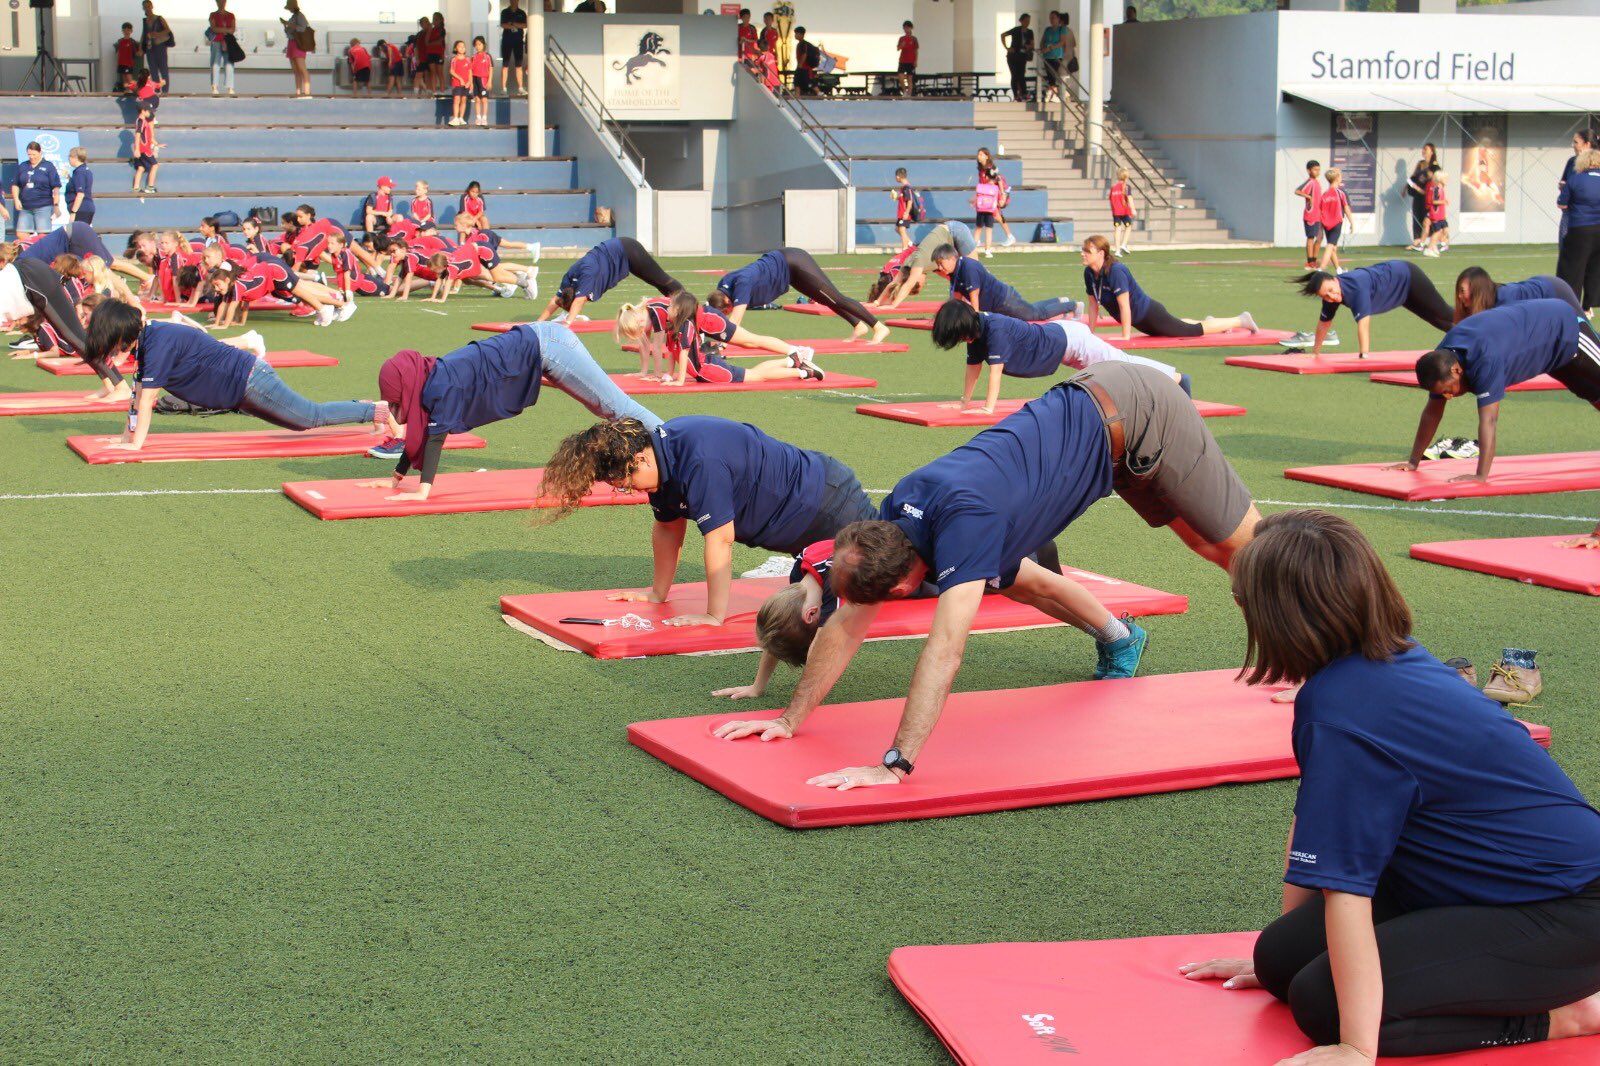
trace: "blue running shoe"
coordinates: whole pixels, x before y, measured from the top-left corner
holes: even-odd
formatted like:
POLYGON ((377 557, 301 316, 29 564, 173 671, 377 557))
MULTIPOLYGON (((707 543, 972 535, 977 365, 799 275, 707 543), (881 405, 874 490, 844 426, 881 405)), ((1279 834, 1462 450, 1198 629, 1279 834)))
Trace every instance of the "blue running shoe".
POLYGON ((402 440, 395 438, 386 438, 384 441, 368 450, 367 455, 374 458, 392 460, 398 460, 404 453, 404 444, 402 440))
POLYGON ((1124 619, 1129 631, 1129 636, 1110 643, 1097 643, 1099 661, 1094 676, 1096 680, 1131 678, 1135 676, 1148 640, 1148 634, 1136 622, 1124 619))

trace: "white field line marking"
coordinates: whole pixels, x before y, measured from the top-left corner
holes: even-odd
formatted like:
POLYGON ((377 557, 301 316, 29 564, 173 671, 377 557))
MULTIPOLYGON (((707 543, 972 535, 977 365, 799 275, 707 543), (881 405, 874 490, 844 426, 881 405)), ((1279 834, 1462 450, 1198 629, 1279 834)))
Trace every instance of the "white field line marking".
POLYGON ((45 500, 63 499, 179 496, 270 494, 281 494, 281 488, 250 488, 244 489, 162 490, 131 490, 96 492, 32 494, 12 494, 0 495, 0 501, 45 500))
POLYGON ((447 312, 424 308, 419 308, 425 313, 429 313, 438 315, 442 317, 449 317, 447 312))
POLYGON ((1456 516, 1519 518, 1582 522, 1596 522, 1596 516, 1581 516, 1518 512, 1502 512, 1486 510, 1462 510, 1438 507, 1317 502, 1258 499, 1257 503, 1270 505, 1304 508, 1348 509, 1378 511, 1389 511, 1456 516))

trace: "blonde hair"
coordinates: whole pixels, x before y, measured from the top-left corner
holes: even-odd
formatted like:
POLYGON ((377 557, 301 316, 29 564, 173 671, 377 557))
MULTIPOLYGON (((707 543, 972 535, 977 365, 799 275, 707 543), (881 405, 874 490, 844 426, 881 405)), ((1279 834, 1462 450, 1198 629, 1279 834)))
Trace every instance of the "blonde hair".
POLYGON ((80 165, 85 165, 88 161, 87 150, 81 147, 75 147, 69 151, 69 160, 75 161, 80 165))
POLYGON ((804 622, 805 598, 803 584, 793 583, 773 594, 759 608, 756 620, 756 632, 758 643, 762 650, 792 667, 803 668, 818 628, 804 622))
POLYGON ((1440 184, 1444 184, 1448 178, 1448 174, 1442 167, 1432 172, 1431 176, 1431 180, 1440 184))
POLYGON ((429 191, 430 187, 428 182, 424 180, 418 180, 415 184, 415 188, 419 189, 425 192, 429 191))
POLYGON ((1325 172, 1324 178, 1331 184, 1342 179, 1342 171, 1338 168, 1331 168, 1325 172))
POLYGON ((17 244, 13 242, 0 243, 0 265, 4 265, 12 263, 17 257, 19 253, 19 248, 17 244))
POLYGON ((1129 177, 1129 171, 1126 169, 1119 169, 1117 173, 1117 181, 1127 181, 1129 177))
POLYGON ((169 239, 179 251, 188 251, 190 247, 188 240, 182 232, 176 229, 169 229, 160 233, 160 236, 169 239))
POLYGON ((1600 148, 1592 147, 1576 155, 1574 165, 1575 170, 1586 171, 1600 168, 1600 148))
POLYGON ((619 344, 638 341, 649 329, 649 313, 643 304, 625 303, 618 308, 615 318, 614 337, 619 344))

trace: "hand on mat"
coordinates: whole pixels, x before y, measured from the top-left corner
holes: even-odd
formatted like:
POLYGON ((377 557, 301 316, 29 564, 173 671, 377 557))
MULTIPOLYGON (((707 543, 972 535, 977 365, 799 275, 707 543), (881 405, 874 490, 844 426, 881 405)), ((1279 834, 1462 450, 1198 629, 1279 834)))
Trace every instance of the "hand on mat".
POLYGON ((1561 542, 1559 546, 1566 548, 1593 549, 1600 549, 1600 533, 1592 533, 1572 538, 1561 542))
POLYGON ((1475 473, 1470 474, 1463 474, 1454 476, 1448 479, 1450 483, 1471 482, 1487 483, 1490 479, 1486 476, 1481 476, 1475 473))
POLYGON ((418 490, 415 491, 403 492, 387 496, 385 501, 394 502, 407 502, 424 501, 428 499, 428 493, 418 490))
MULTIPOLYGON (((776 739, 788 739, 793 737, 793 728, 784 720, 780 718, 769 720, 750 720, 725 722, 714 731, 713 735, 721 739, 736 740, 759 734, 759 739, 764 742, 776 739)), ((713 695, 729 693, 735 690, 723 690, 713 695)))
POLYGON ((623 591, 611 594, 606 598, 610 601, 627 602, 642 602, 658 603, 667 602, 663 599, 657 600, 651 592, 623 591))
POLYGON ((138 451, 141 447, 129 441, 117 440, 107 442, 107 449, 138 451))
POLYGON ((808 779, 806 784, 843 791, 859 787, 877 785, 898 785, 902 779, 893 771, 881 765, 850 767, 808 779))
POLYGON ((391 478, 384 478, 358 482, 356 487, 367 489, 393 489, 399 485, 398 480, 391 478))
POLYGON ((1238 958, 1219 958, 1203 963, 1188 963, 1179 967, 1179 972, 1190 980, 1222 980, 1224 989, 1235 990, 1261 987, 1254 973, 1253 960, 1238 958))
POLYGON ((1280 1061, 1276 1066, 1363 1066, 1376 1062, 1375 1058, 1348 1044, 1320 1046, 1280 1061))
POLYGON ((761 697, 764 693, 764 687, 759 687, 755 685, 743 685, 714 690, 711 694, 715 697, 725 697, 735 700, 761 697))
POLYGON ((719 626, 723 625, 723 620, 710 615, 701 613, 675 616, 665 619, 662 624, 669 626, 683 627, 704 625, 709 626, 719 626))
POLYGON ((1380 469, 1387 471, 1416 471, 1418 468, 1417 464, 1411 463, 1410 460, 1384 466, 1380 469))

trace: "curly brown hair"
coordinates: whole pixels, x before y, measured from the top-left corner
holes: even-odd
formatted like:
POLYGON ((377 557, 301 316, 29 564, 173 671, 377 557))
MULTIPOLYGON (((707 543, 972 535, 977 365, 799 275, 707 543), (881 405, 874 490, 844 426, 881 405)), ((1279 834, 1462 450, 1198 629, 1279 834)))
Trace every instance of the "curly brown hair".
POLYGON ((540 492, 542 499, 556 501, 556 507, 540 512, 536 524, 548 524, 568 516, 592 490, 595 482, 618 482, 634 473, 638 454, 652 447, 650 429, 638 420, 629 418, 597 423, 564 439, 546 465, 540 492))

